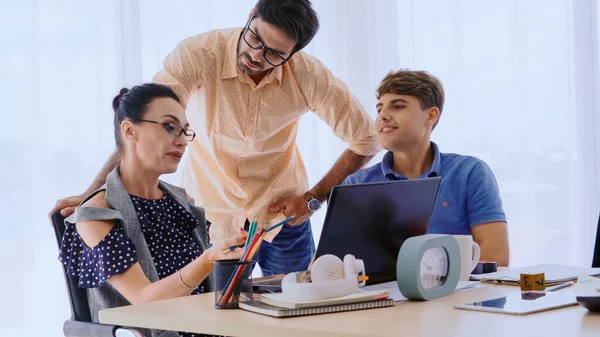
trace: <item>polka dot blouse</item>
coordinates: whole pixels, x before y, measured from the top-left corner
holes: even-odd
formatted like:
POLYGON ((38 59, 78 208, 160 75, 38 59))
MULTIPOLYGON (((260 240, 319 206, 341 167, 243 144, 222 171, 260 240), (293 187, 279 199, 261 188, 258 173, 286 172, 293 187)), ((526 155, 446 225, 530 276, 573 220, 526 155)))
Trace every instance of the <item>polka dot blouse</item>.
MULTIPOLYGON (((167 277, 188 264, 193 260, 201 255, 202 251, 191 233, 200 222, 181 205, 165 192, 164 198, 156 200, 150 200, 130 195, 132 202, 137 213, 141 228, 158 274, 159 279, 167 277)), ((102 286, 110 277, 124 272, 138 261, 133 243, 126 234, 121 224, 117 223, 106 236, 95 246, 91 248, 86 245, 77 232, 76 226, 70 225, 66 227, 60 252, 59 260, 65 264, 68 274, 79 277, 79 287, 86 288, 93 288, 102 286)), ((204 291, 205 286, 201 285, 191 293, 198 294, 204 291)), ((195 336, 181 333, 182 336, 195 336)))

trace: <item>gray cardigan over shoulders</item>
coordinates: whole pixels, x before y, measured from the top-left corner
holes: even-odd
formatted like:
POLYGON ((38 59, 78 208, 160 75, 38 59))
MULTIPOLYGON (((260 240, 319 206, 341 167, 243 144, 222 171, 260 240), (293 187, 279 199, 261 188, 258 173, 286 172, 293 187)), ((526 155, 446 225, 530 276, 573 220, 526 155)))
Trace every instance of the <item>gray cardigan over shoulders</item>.
MULTIPOLYGON (((87 197, 82 204, 100 192, 105 191, 105 200, 112 209, 88 207, 78 207, 73 215, 65 219, 65 225, 75 225, 78 221, 93 220, 116 220, 123 226, 125 232, 132 241, 135 247, 138 260, 146 277, 152 282, 158 281, 158 274, 153 262, 149 249, 141 229, 140 223, 129 194, 125 189, 120 178, 118 165, 107 177, 105 185, 87 197)), ((100 287, 87 289, 88 299, 92 320, 98 323, 98 310, 128 305, 131 304, 107 282, 100 287)), ((159 187, 180 204, 188 211, 202 224, 206 224, 204 210, 189 202, 185 190, 159 180, 159 187)), ((207 248, 208 240, 207 227, 200 225, 191 233, 202 251, 207 248)), ((146 336, 177 337, 178 332, 138 329, 146 336)), ((215 286, 211 274, 203 283, 206 291, 212 291, 215 286)))

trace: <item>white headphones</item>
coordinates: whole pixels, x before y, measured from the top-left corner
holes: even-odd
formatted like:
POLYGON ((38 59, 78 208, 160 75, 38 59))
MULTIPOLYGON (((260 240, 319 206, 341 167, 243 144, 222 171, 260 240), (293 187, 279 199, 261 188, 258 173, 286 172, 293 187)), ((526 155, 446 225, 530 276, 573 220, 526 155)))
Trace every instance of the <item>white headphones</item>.
POLYGON ((282 281, 282 292, 285 297, 293 300, 302 301, 308 301, 321 300, 345 296, 353 293, 357 291, 359 286, 364 286, 367 278, 365 274, 364 262, 355 258, 352 254, 345 255, 343 262, 335 255, 328 254, 320 257, 315 261, 311 269, 310 276, 311 282, 302 281, 307 273, 290 273, 285 276, 282 281))

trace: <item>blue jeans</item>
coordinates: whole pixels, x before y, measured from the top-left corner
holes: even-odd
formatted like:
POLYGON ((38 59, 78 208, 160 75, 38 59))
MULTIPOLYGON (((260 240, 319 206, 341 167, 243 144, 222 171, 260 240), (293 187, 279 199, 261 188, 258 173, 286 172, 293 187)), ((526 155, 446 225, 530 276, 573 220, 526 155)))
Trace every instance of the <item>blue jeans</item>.
POLYGON ((258 252, 256 259, 261 268, 263 276, 267 276, 277 274, 285 274, 298 271, 307 270, 311 260, 312 256, 315 252, 315 246, 310 221, 309 220, 297 226, 283 225, 281 230, 276 236, 271 243, 263 241, 258 252))

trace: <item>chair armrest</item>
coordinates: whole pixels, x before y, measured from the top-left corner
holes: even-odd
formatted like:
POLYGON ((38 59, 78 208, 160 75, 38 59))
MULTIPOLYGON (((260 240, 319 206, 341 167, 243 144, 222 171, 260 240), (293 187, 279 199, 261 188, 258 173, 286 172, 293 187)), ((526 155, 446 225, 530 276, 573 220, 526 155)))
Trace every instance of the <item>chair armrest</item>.
POLYGON ((98 323, 90 322, 84 322, 72 320, 66 320, 63 325, 63 332, 66 337, 115 337, 114 333, 118 327, 118 326, 102 324, 98 323))
POLYGON ((145 337, 140 332, 134 329, 123 328, 118 326, 89 322, 83 322, 71 320, 66 320, 63 326, 63 332, 66 337, 145 337))
POLYGON ((134 329, 125 328, 117 326, 90 322, 83 322, 71 320, 66 320, 63 326, 63 332, 66 337, 145 337, 142 333, 134 329))

